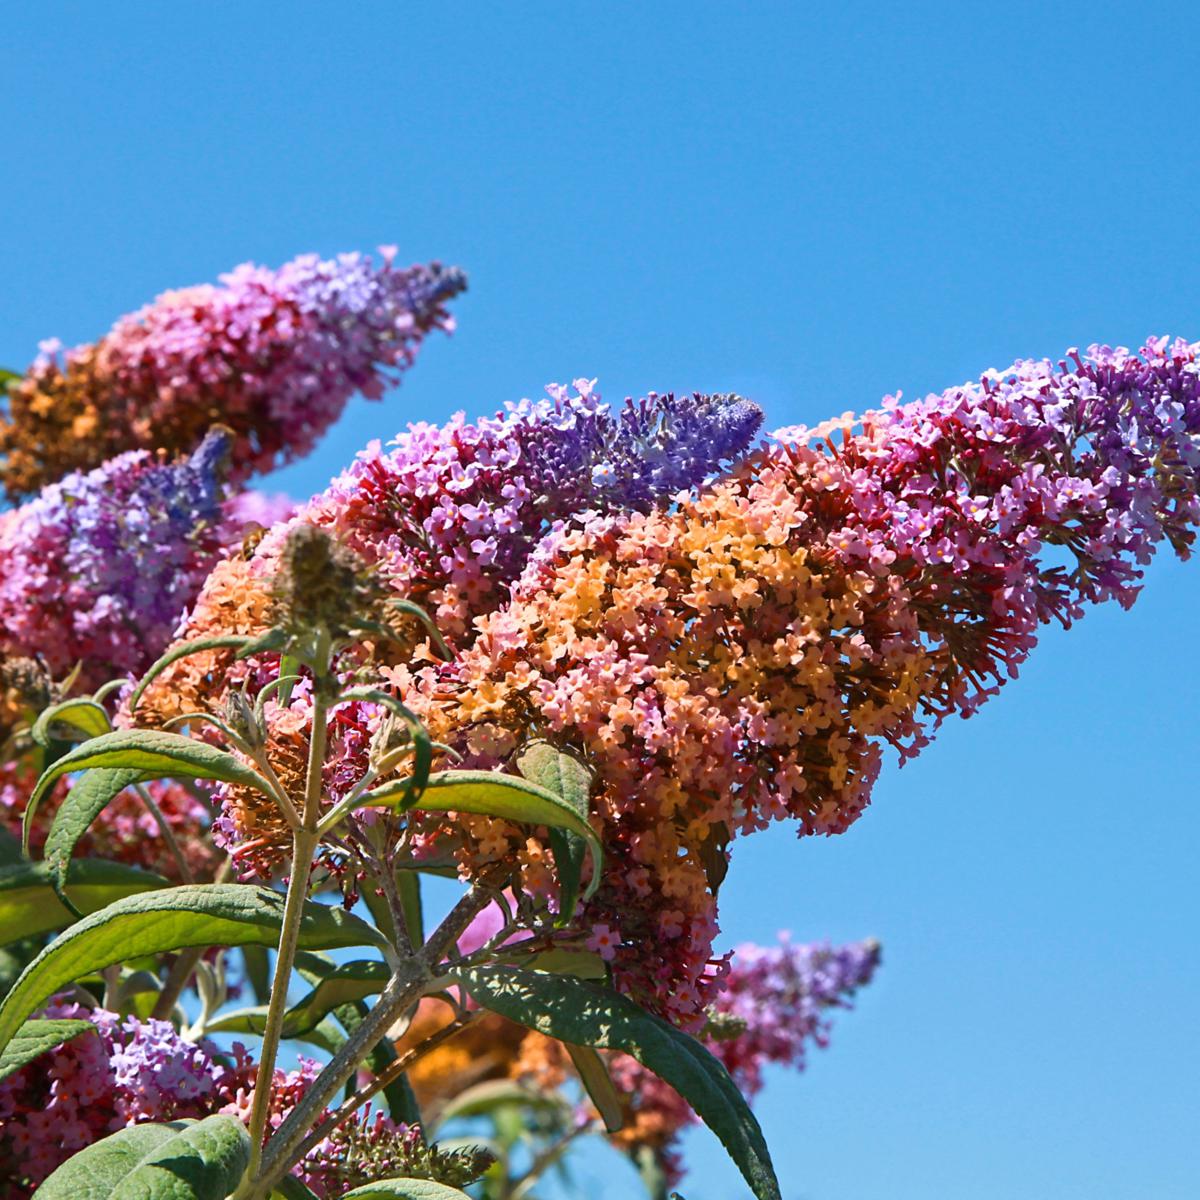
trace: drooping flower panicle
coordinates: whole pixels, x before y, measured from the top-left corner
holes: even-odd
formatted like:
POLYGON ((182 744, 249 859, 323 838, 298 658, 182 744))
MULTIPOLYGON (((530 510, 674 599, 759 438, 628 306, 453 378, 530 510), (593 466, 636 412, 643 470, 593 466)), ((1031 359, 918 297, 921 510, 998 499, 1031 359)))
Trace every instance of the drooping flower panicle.
POLYGON ((63 352, 57 341, 47 342, 25 376, 11 388, 7 416, 0 418, 0 456, 5 484, 11 497, 23 496, 74 470, 87 470, 124 451, 138 448, 190 453, 212 422, 223 422, 234 430, 231 476, 236 482, 307 453, 357 390, 374 399, 412 363, 423 337, 434 328, 453 328, 445 304, 467 286, 462 271, 437 265, 393 268, 390 248, 379 265, 361 254, 345 254, 329 261, 305 254, 274 270, 245 263, 222 277, 219 285, 202 285, 164 293, 150 305, 122 319, 99 342, 63 352))
MULTIPOLYGON (((787 430, 720 482, 672 508, 599 519, 551 534, 514 587, 512 603, 476 621, 480 636, 453 664, 428 665, 401 682, 403 698, 475 766, 503 766, 525 739, 539 735, 576 746, 596 769, 593 815, 607 851, 605 881, 586 918, 621 936, 606 948, 622 986, 685 1024, 697 1021, 718 971, 709 951, 716 929, 714 866, 730 837, 791 817, 806 834, 844 831, 867 805, 886 743, 914 755, 948 713, 971 714, 1025 660, 1045 620, 1073 621, 1087 601, 1134 598, 1141 566, 1163 538, 1186 554, 1199 513, 1200 391, 1195 347, 1162 339, 1137 355, 1097 347, 1071 367, 1027 362, 936 397, 866 415, 857 434, 848 418, 823 431, 787 430), (841 443, 821 437, 845 426, 841 443)), ((521 830, 492 828, 460 861, 466 872, 507 856, 544 879, 543 849, 521 830)))

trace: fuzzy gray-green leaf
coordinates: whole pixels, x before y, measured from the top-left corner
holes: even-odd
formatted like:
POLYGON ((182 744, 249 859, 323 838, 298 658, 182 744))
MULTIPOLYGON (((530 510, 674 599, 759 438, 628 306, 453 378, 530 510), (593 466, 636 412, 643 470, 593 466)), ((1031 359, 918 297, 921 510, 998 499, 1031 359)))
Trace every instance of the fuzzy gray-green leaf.
POLYGON ((70 789, 56 810, 43 852, 53 886, 60 899, 72 906, 66 887, 68 868, 76 846, 86 833, 91 824, 113 798, 132 785, 146 780, 145 773, 134 768, 95 768, 85 773, 70 789))
MULTIPOLYGON (((57 897, 48 864, 24 861, 0 868, 0 945, 63 928, 76 917, 57 897)), ((163 877, 137 868, 104 860, 79 859, 72 862, 68 868, 65 891, 75 909, 85 914, 93 913, 118 900, 164 887, 167 882, 163 877)))
POLYGON ((85 1148, 57 1169, 35 1193, 35 1200, 224 1200, 235 1189, 249 1161, 251 1142, 241 1122, 228 1115, 213 1115, 198 1121, 182 1121, 164 1125, 133 1125, 85 1148))
POLYGON ((470 1200, 469 1194, 456 1188, 430 1180, 409 1178, 396 1178, 376 1181, 343 1194, 342 1200, 470 1200))
POLYGON ((94 768, 137 769, 145 779, 164 778, 196 778, 243 784, 270 795, 269 785, 254 770, 230 753, 179 734, 155 730, 119 730, 90 739, 59 758, 42 773, 29 799, 24 819, 25 839, 27 845, 35 812, 41 800, 62 775, 94 768))
MULTIPOLYGON (((525 779, 493 772, 464 770, 439 772, 430 775, 424 791, 416 802, 407 806, 417 811, 460 812, 496 817, 518 823, 567 830, 581 837, 591 852, 593 865, 592 878, 585 898, 593 893, 599 882, 602 853, 599 841, 584 815, 557 794, 525 779)), ((364 794, 360 805, 386 807, 403 802, 405 795, 403 781, 386 783, 364 794)))
POLYGON ((74 741, 98 736, 111 731, 111 725, 106 710, 91 698, 76 697, 51 706, 41 713, 32 727, 31 734, 35 742, 44 747, 49 745, 53 739, 54 726, 68 726, 83 738, 76 737, 74 741))
MULTIPOLYGON (((592 773, 579 759, 545 741, 534 741, 525 748, 517 758, 517 767, 526 779, 557 795, 577 811, 586 822, 589 814, 592 773)), ((550 839, 560 884, 559 925, 566 925, 573 916, 578 900, 583 861, 587 851, 586 842, 576 833, 563 829, 551 829, 550 839)))
MULTIPOLYGON (((189 947, 257 944, 271 946, 277 945, 285 898, 269 889, 237 884, 204 884, 168 888, 119 901, 71 926, 29 964, 0 1006, 0 1050, 6 1045, 26 1018, 50 995, 83 975, 122 961, 189 947)), ((305 904, 299 932, 299 949, 307 950, 369 945, 383 947, 380 933, 350 912, 309 901, 305 904)))
POLYGON ((95 1028, 89 1021, 78 1019, 32 1019, 25 1022, 0 1056, 0 1081, 6 1078, 50 1050, 95 1028))

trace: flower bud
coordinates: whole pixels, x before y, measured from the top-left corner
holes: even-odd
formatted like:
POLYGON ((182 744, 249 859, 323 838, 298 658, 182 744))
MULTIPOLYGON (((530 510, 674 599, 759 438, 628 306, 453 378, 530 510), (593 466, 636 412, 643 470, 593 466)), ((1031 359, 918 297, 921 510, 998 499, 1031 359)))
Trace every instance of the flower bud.
POLYGON ((242 691, 231 688, 226 697, 225 722, 251 749, 260 749, 266 743, 266 732, 242 691))

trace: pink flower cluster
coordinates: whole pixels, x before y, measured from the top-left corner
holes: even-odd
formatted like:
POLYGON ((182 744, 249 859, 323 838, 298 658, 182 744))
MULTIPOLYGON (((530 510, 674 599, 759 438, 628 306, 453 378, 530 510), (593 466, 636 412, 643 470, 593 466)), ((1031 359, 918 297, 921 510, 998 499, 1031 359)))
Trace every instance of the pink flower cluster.
MULTIPOLYGON (((1088 601, 1134 599, 1142 566, 1162 539, 1186 555, 1200 514, 1200 375, 1194 346, 1158 338, 1137 355, 1098 347, 1069 364, 1023 363, 935 397, 866 414, 857 434, 849 417, 820 430, 787 430, 716 483, 669 508, 600 519, 549 534, 514 587, 510 603, 476 621, 477 640, 452 664, 428 664, 396 679, 405 700, 474 767, 503 766, 530 736, 574 745, 597 771, 593 817, 607 853, 605 878, 586 919, 607 928, 606 946, 623 988, 684 1024, 698 1020, 718 969, 708 951, 717 930, 715 894, 731 838, 791 817, 805 834, 843 832, 866 808, 886 743, 910 757, 948 714, 973 712, 1025 660, 1044 621, 1076 619, 1088 601)), ((467 821, 472 837, 459 861, 469 874, 508 859, 521 867, 525 887, 541 891, 552 880, 543 849, 522 829, 467 821)))
POLYGON ((453 328, 444 303, 466 288, 463 272, 439 265, 393 268, 394 247, 387 247, 380 266, 361 254, 345 254, 329 261, 305 254, 275 271, 245 263, 223 277, 219 286, 202 285, 165 293, 153 303, 118 321, 104 339, 62 354, 58 341, 43 342, 41 355, 11 391, 8 414, 0 419, 0 459, 9 495, 26 494, 74 469, 89 468, 131 447, 188 453, 215 420, 233 429, 232 476, 236 481, 307 453, 356 391, 377 399, 397 374, 410 366, 425 335, 434 328, 453 328))

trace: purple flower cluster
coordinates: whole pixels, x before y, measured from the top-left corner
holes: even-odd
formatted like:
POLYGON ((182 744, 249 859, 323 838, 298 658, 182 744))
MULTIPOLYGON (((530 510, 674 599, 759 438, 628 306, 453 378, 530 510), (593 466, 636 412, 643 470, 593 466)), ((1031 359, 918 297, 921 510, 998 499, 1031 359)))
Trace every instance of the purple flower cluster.
POLYGON ((357 253, 328 260, 306 254, 274 270, 245 263, 221 278, 220 286, 203 285, 165 293, 139 311, 121 319, 101 341, 63 353, 58 341, 43 342, 41 354, 11 392, 8 415, 0 419, 0 457, 9 494, 24 495, 72 470, 93 467, 118 453, 135 448, 190 452, 214 418, 232 427, 231 476, 236 481, 307 453, 357 390, 374 399, 414 361, 419 345, 429 330, 454 326, 444 304, 467 286, 462 271, 437 264, 394 269, 394 248, 386 247, 382 266, 357 253))
POLYGON ((224 1069, 215 1062, 211 1046, 186 1042, 169 1022, 152 1020, 144 1022, 101 1009, 86 1009, 77 1004, 54 1004, 43 1015, 56 1018, 85 1018, 97 1028, 71 1041, 0 1082, 0 1200, 25 1200, 36 1186, 76 1151, 127 1125, 142 1121, 164 1121, 208 1115, 220 1099, 219 1081, 224 1069))
MULTIPOLYGON (((870 983, 881 959, 879 944, 870 940, 837 947, 825 944, 794 945, 785 933, 775 948, 746 944, 736 949, 719 998, 708 1012, 708 1024, 702 1036, 710 1051, 725 1064, 739 1089, 750 1099, 763 1087, 763 1068, 769 1063, 804 1069, 806 1048, 810 1042, 822 1047, 828 1045, 831 1009, 848 1008, 856 991, 870 983)), ((617 1055, 611 1060, 610 1071, 627 1104, 626 1125, 613 1140, 636 1157, 650 1152, 670 1187, 678 1183, 685 1172, 677 1146, 678 1133, 698 1120, 689 1105, 676 1091, 628 1055, 617 1055)))
MULTIPOLYGON (((1026 555, 1058 545, 1070 564, 1044 573, 1027 598, 1031 616, 1079 617, 1084 603, 1116 598, 1127 608, 1136 597, 1141 570, 1164 537, 1182 555, 1191 546, 1200 514, 1200 373, 1195 346, 1163 337, 1148 339, 1139 356, 1122 347, 1092 346, 1085 356, 1071 348, 1068 361, 1024 360, 1005 371, 987 372, 981 381, 901 406, 895 397, 865 419, 876 429, 874 457, 921 461, 951 436, 971 443, 970 453, 949 459, 936 501, 952 504, 983 530, 1014 539, 1026 555), (1019 463, 1023 470, 1001 481, 996 470, 1002 463, 1019 463)), ((932 480, 916 478, 907 497, 891 496, 895 549, 923 565, 942 563, 967 571, 974 562, 990 567, 996 554, 962 534, 947 538, 937 526, 932 480), (916 495, 923 481, 927 495, 916 495)))
MULTIPOLYGON (((764 464, 796 460, 824 492, 810 526, 848 568, 904 577, 932 664, 924 707, 937 720, 952 712, 970 713, 1018 669, 1036 643, 1038 626, 1055 619, 1067 626, 1082 615, 1086 604, 1115 599, 1127 608, 1138 594, 1144 568, 1163 539, 1182 557, 1188 556, 1200 518, 1200 344, 1150 337, 1139 353, 1098 345, 1059 361, 1022 360, 1003 371, 987 371, 980 380, 902 405, 896 396, 862 418, 862 429, 828 451, 805 443, 852 423, 849 417, 818 430, 781 430, 764 464)), ((914 727, 903 753, 919 751, 928 738, 914 727)))
POLYGON ((430 605, 443 631, 452 638, 465 634, 473 618, 501 603, 541 538, 554 524, 590 512, 640 510, 704 481, 746 450, 761 424, 761 409, 736 395, 649 395, 613 411, 594 390, 594 381, 579 379, 572 390, 552 384, 547 400, 518 402, 496 417, 468 423, 460 413, 443 427, 416 423, 384 453, 376 442, 297 518, 329 527, 367 560, 379 564, 394 590, 430 605))
POLYGON ((732 394, 676 396, 653 393, 637 401, 630 400, 615 414, 594 392, 595 380, 578 379, 574 384, 577 394, 558 384, 547 388, 550 399, 511 405, 505 421, 521 444, 524 474, 538 489, 538 499, 559 514, 595 508, 644 510, 657 500, 693 486, 747 449, 762 421, 762 412, 754 403, 732 394))
POLYGON ((44 489, 35 499, 0 516, 0 653, 41 657, 56 677, 83 661, 86 686, 117 673, 142 670, 160 652, 203 581, 230 530, 222 527, 222 472, 231 441, 228 432, 213 431, 189 459, 165 465, 146 451, 126 453, 90 473, 75 473, 44 489))
POLYGON ((827 943, 793 944, 787 935, 781 935, 779 946, 769 948, 746 943, 735 950, 732 965, 714 1009, 714 1029, 732 1028, 731 1036, 718 1036, 710 1046, 749 1096, 762 1088, 762 1068, 769 1062, 803 1069, 807 1043, 827 1046, 830 1031, 829 1010, 849 1007, 854 992, 870 983, 880 962, 880 945, 872 939, 835 947, 827 943))

